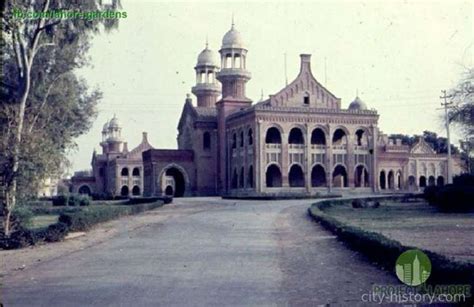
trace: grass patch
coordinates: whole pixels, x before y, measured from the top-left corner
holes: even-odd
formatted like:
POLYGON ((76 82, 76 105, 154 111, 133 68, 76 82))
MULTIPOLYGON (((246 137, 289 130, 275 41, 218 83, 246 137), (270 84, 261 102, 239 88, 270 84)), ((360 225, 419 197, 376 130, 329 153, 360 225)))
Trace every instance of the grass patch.
MULTIPOLYGON (((160 207, 164 204, 171 202, 171 199, 155 199, 142 200, 135 204, 125 201, 121 201, 112 203, 108 201, 100 201, 88 206, 73 206, 75 207, 63 206, 56 207, 48 206, 31 206, 32 210, 28 210, 28 219, 24 218, 25 223, 21 223, 17 230, 12 233, 10 237, 6 237, 0 234, 0 248, 5 249, 16 249, 44 242, 52 242, 61 241, 71 231, 83 231, 88 230, 100 223, 109 221, 123 216, 137 214, 142 212, 160 207), (31 216, 31 211, 34 211, 35 215, 31 216)), ((24 216, 27 216, 25 209, 25 213, 24 216)))
MULTIPOLYGON (((453 213, 445 216, 433 212, 432 208, 423 203, 400 203, 394 198, 378 199, 384 203, 380 208, 352 209, 350 200, 324 201, 312 205, 308 211, 311 216, 323 226, 334 233, 351 248, 359 251, 372 261, 377 263, 389 270, 393 271, 396 260, 400 254, 408 249, 417 248, 424 251, 430 259, 433 267, 432 273, 428 282, 432 284, 468 284, 474 287, 474 261, 450 257, 419 244, 409 244, 406 240, 418 240, 425 237, 420 229, 425 229, 426 233, 435 232, 431 241, 443 243, 444 236, 436 231, 440 224, 447 225, 451 223, 450 229, 456 229, 458 225, 453 224, 453 213), (399 234, 398 240, 386 234, 392 227, 398 228, 399 234), (438 223, 432 226, 426 224, 428 218, 433 221, 438 219, 438 223)), ((472 217, 468 217, 464 214, 457 217, 466 221, 467 232, 462 236, 457 236, 458 239, 471 238, 472 217)), ((460 248, 466 248, 466 244, 460 244, 460 248)))
POLYGON ((57 223, 59 215, 55 215, 49 214, 47 215, 38 215, 34 216, 31 220, 28 228, 34 230, 40 229, 43 228, 47 228, 49 225, 57 223))

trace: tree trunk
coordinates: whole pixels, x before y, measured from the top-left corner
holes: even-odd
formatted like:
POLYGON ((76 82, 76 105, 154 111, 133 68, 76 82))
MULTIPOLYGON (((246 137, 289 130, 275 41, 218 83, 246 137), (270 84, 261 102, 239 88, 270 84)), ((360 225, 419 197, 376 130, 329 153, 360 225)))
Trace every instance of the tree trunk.
MULTIPOLYGON (((11 230, 11 226, 10 219, 12 211, 16 204, 17 182, 17 175, 19 167, 19 160, 22 138, 26 105, 27 100, 29 95, 31 79, 31 69, 39 40, 45 24, 45 18, 40 19, 32 37, 31 43, 28 47, 28 52, 25 49, 27 45, 22 40, 20 36, 18 36, 18 41, 21 45, 22 54, 21 56, 22 66, 24 69, 24 78, 25 82, 20 102, 18 114, 18 125, 13 139, 10 175, 6 183, 6 195, 4 213, 4 233, 6 237, 10 236, 11 230)), ((49 8, 50 0, 45 0, 43 8, 43 12, 46 12, 49 8)))
POLYGON ((5 236, 9 236, 11 231, 10 222, 11 212, 16 204, 17 180, 17 174, 19 166, 19 159, 23 128, 26 103, 29 94, 30 86, 30 67, 31 67, 28 63, 25 68, 26 68, 25 79, 25 86, 23 94, 20 103, 18 115, 18 126, 16 130, 13 144, 11 169, 11 175, 9 181, 6 185, 6 193, 4 219, 4 232, 5 236))

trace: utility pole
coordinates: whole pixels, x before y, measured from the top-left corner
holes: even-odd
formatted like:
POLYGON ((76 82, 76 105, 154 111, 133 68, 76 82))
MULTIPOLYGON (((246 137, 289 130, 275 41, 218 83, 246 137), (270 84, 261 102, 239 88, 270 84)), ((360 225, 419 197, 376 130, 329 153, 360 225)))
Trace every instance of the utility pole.
POLYGON ((447 99, 452 97, 452 95, 447 95, 447 94, 446 90, 442 90, 443 96, 440 96, 441 99, 444 99, 444 103, 440 104, 444 107, 445 113, 445 121, 447 134, 448 150, 447 148, 448 153, 447 170, 447 182, 448 184, 452 184, 452 170, 451 151, 450 132, 449 128, 448 107, 453 103, 451 102, 448 103, 447 99))

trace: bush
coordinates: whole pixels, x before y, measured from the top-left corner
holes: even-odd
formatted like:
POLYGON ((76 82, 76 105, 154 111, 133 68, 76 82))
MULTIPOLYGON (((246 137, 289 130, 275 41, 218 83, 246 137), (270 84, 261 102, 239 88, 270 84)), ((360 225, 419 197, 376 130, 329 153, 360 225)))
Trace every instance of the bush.
POLYGON ((166 204, 171 203, 172 199, 172 197, 166 196, 162 197, 138 197, 130 198, 126 203, 126 204, 131 205, 141 204, 148 203, 152 203, 160 200, 164 202, 166 204))
POLYGON ((25 228, 21 228, 14 232, 8 238, 2 237, 0 241, 0 247, 4 249, 14 249, 21 248, 37 244, 38 239, 35 232, 25 228))
POLYGON ((53 197, 52 202, 53 206, 64 206, 68 205, 68 196, 66 195, 60 195, 53 197))
POLYGON ((89 196, 88 195, 78 194, 70 194, 68 198, 68 206, 89 206, 91 202, 91 200, 89 196))
POLYGON ((426 186, 423 192, 423 198, 431 205, 435 205, 436 200, 437 196, 436 196, 440 189, 440 187, 434 186, 426 186))
POLYGON ((473 187, 474 185, 474 175, 468 174, 464 174, 460 175, 453 177, 453 184, 456 186, 469 186, 473 187))
POLYGON ((91 202, 91 198, 87 195, 79 194, 71 194, 65 195, 67 194, 63 195, 59 195, 55 197, 52 199, 53 205, 54 206, 89 206, 91 202))
POLYGON ((67 225, 63 223, 59 222, 48 226, 48 227, 44 232, 42 237, 44 241, 49 242, 55 242, 63 240, 69 231, 69 229, 67 225))
POLYGON ((362 200, 360 199, 354 199, 352 202, 352 207, 355 208, 364 208, 365 205, 364 204, 362 200))
POLYGON ((59 222, 66 224, 70 231, 84 231, 89 229, 99 223, 104 222, 126 215, 140 213, 144 211, 156 208, 162 205, 163 201, 158 201, 153 203, 139 204, 132 206, 122 206, 118 205, 102 206, 97 206, 86 208, 78 212, 61 214, 59 218, 59 222))
POLYGON ((465 212, 474 211, 474 187, 470 186, 465 186, 447 185, 440 189, 436 194, 433 204, 440 210, 444 212, 465 212))
POLYGON ((0 248, 5 249, 15 249, 34 245, 41 241, 54 242, 63 240, 69 231, 82 231, 87 230, 99 223, 108 221, 121 216, 140 213, 149 210, 157 208, 163 205, 164 201, 158 201, 151 203, 138 204, 133 206, 125 205, 115 205, 93 206, 85 208, 53 208, 63 210, 63 214, 60 215, 58 222, 40 230, 30 230, 19 225, 8 238, 0 232, 0 248))
POLYGON ((367 199, 353 199, 351 203, 353 208, 359 209, 362 208, 376 208, 380 207, 380 202, 376 200, 373 200, 369 198, 365 198, 367 199))
POLYGON ((23 206, 18 206, 16 207, 15 207, 12 213, 13 217, 12 222, 13 220, 13 224, 17 223, 17 225, 12 225, 13 226, 18 226, 25 227, 29 226, 34 215, 33 211, 28 208, 29 207, 23 206))

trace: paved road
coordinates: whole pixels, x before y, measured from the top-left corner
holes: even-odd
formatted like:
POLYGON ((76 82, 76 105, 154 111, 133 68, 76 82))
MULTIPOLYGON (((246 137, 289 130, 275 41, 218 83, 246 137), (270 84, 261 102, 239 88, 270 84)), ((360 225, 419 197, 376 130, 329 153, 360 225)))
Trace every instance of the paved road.
POLYGON ((348 249, 329 233, 307 216, 308 200, 280 201, 245 201, 223 200, 216 198, 175 199, 174 203, 145 214, 148 222, 141 227, 129 232, 125 228, 112 238, 94 246, 45 262, 7 276, 2 293, 5 306, 191 306, 214 306, 235 305, 246 306, 265 305, 316 306, 320 304, 343 305, 361 305, 361 295, 368 292, 373 284, 396 284, 393 274, 378 269, 370 264, 360 255, 348 249), (158 217, 156 222, 150 222, 150 215, 158 217))

